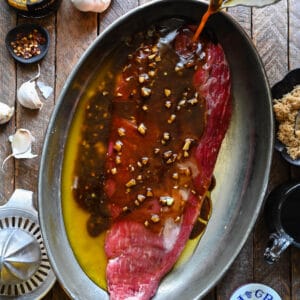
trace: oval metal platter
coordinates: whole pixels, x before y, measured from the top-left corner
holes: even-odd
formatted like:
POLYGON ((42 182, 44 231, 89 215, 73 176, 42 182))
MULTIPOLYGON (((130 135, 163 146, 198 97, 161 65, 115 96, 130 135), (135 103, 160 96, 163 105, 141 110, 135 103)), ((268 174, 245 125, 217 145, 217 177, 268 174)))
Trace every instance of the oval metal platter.
MULTIPOLYGON (((213 212, 205 233, 189 260, 169 273, 162 281, 154 299, 198 299, 204 296, 226 272, 241 249, 252 229, 262 205, 267 186, 273 150, 273 123, 271 97, 267 79, 262 63, 251 41, 237 23, 225 13, 217 13, 210 18, 207 26, 212 29, 224 49, 232 73, 233 114, 230 126, 222 146, 214 172, 217 184, 212 194, 213 204, 213 212)), ((97 286, 82 270, 73 253, 65 229, 61 201, 61 178, 65 144, 74 115, 87 86, 116 45, 122 42, 122 38, 140 31, 163 19, 172 18, 184 18, 191 22, 197 23, 206 10, 208 5, 197 0, 164 0, 150 3, 133 10, 116 21, 95 40, 80 60, 65 84, 51 119, 45 141, 40 168, 38 198, 41 228, 50 261, 60 282, 71 298, 88 300, 101 299, 109 299, 108 293, 97 286)))

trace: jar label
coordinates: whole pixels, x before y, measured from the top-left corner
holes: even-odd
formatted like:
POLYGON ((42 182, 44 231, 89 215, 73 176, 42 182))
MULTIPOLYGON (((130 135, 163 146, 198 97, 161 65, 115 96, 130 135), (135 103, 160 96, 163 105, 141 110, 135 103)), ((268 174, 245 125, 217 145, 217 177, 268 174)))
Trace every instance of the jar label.
POLYGON ((26 12, 35 12, 38 14, 47 10, 50 9, 52 10, 57 7, 60 1, 56 0, 8 0, 8 4, 18 10, 26 12))
POLYGON ((28 11, 27 4, 27 0, 8 0, 8 4, 11 6, 21 10, 28 11))
POLYGON ((240 287, 231 295, 230 300, 278 300, 282 300, 278 293, 270 287, 266 285, 259 283, 250 283, 244 285, 240 287))

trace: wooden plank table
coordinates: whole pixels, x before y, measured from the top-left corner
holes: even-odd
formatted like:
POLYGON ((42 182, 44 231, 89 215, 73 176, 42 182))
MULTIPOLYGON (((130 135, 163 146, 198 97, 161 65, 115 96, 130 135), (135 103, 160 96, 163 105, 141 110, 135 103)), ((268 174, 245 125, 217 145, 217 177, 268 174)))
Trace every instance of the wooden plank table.
MULTIPOLYGON (((99 33, 113 21, 126 12, 149 1, 145 0, 113 0, 110 8, 104 14, 82 13, 76 10, 68 0, 64 0, 58 12, 54 15, 33 21, 44 26, 51 34, 51 44, 48 54, 41 64, 41 80, 54 88, 54 93, 44 102, 44 106, 40 112, 24 109, 16 101, 16 89, 24 82, 36 74, 37 66, 23 66, 15 63, 6 50, 4 41, 7 31, 20 23, 32 21, 18 16, 4 1, 0 1, 0 96, 0 100, 16 108, 14 118, 7 125, 0 125, 0 163, 11 152, 8 136, 14 133, 16 128, 28 128, 36 138, 33 148, 33 152, 39 155, 38 158, 27 160, 9 160, 5 168, 5 172, 0 170, 0 204, 5 202, 10 196, 15 188, 23 188, 37 192, 37 181, 40 155, 46 128, 57 98, 67 77, 81 55, 99 33)), ((233 8, 228 11, 242 26, 252 39, 258 50, 265 66, 269 81, 271 86, 278 81, 291 69, 300 68, 300 0, 283 0, 274 5, 262 9, 241 7, 233 8)), ((204 299, 228 299, 236 288, 248 282, 258 282, 266 284, 272 287, 281 295, 282 299, 300 299, 300 249, 291 248, 285 252, 279 262, 274 265, 267 265, 263 259, 263 252, 266 245, 268 233, 262 212, 255 226, 240 254, 226 274, 215 288, 204 299)), ((268 192, 279 184, 293 179, 300 181, 300 168, 290 167, 278 154, 274 153, 268 192)), ((58 300, 69 299, 57 282, 54 287, 44 299, 49 300, 58 300)))

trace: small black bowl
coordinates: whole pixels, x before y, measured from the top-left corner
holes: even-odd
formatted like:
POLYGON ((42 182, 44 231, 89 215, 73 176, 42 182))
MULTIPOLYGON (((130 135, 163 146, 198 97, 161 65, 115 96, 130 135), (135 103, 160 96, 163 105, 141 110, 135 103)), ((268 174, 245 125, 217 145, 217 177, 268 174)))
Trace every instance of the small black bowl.
MULTIPOLYGON (((271 90, 273 100, 274 99, 280 99, 286 94, 292 91, 295 86, 300 84, 300 68, 291 71, 279 82, 274 85, 271 90)), ((284 159, 291 164, 296 166, 300 166, 300 159, 292 159, 287 152, 286 147, 286 146, 279 141, 276 136, 274 146, 277 151, 279 151, 284 159)), ((279 123, 275 122, 275 127, 277 133, 278 128, 278 124, 279 123)))
POLYGON ((48 31, 42 27, 36 24, 25 23, 17 26, 8 32, 6 36, 5 42, 8 50, 15 60, 19 62, 24 64, 28 64, 35 63, 41 60, 47 53, 49 48, 50 42, 50 37, 48 31), (14 43, 22 37, 26 37, 28 38, 31 33, 35 32, 35 30, 39 37, 38 42, 38 46, 40 53, 30 57, 26 58, 20 54, 19 56, 14 52, 14 48, 12 43, 14 43))

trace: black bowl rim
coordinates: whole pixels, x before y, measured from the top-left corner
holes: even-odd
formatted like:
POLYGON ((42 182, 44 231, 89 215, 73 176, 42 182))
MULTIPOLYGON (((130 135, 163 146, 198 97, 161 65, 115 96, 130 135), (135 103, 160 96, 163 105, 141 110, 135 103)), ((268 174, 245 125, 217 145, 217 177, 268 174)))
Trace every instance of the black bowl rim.
POLYGON ((12 57, 17 61, 23 64, 30 64, 35 63, 39 61, 44 58, 48 51, 50 44, 50 36, 48 31, 43 27, 37 24, 33 23, 25 23, 16 26, 8 32, 5 39, 5 43, 8 50, 12 57), (46 42, 41 48, 41 54, 35 56, 31 58, 26 59, 18 56, 14 53, 10 45, 11 39, 17 35, 15 34, 28 31, 32 29, 36 29, 45 36, 46 40, 46 42))
MULTIPOLYGON (((292 91, 295 86, 300 84, 300 68, 296 68, 288 72, 281 81, 277 82, 271 89, 271 91, 273 99, 280 99, 286 94, 292 91)), ((274 147, 289 164, 296 166, 300 166, 300 158, 295 160, 291 158, 289 154, 287 153, 286 146, 277 139, 277 136, 275 136, 275 142, 274 147)), ((275 118, 275 128, 277 132, 278 124, 275 118)))

